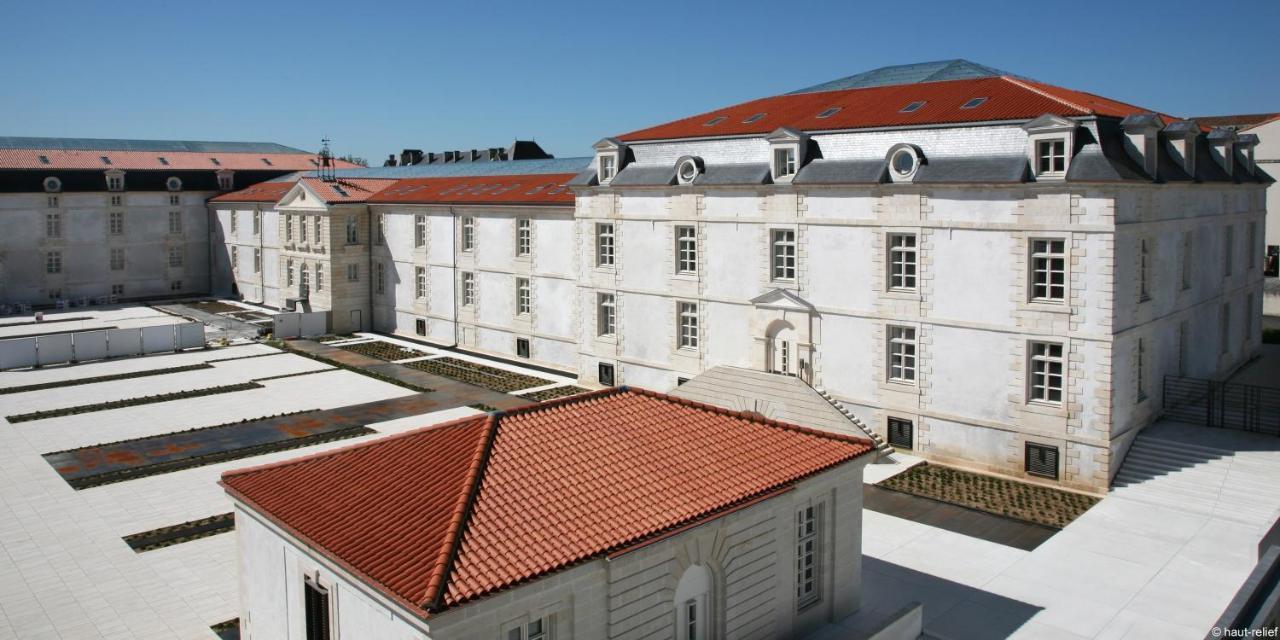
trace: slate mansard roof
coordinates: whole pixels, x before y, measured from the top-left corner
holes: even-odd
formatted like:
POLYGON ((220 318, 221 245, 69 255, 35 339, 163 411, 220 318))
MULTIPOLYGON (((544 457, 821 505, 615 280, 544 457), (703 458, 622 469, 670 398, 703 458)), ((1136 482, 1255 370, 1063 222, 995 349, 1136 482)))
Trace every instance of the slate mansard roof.
POLYGON ((225 473, 221 482, 230 495, 393 600, 424 617, 584 561, 618 553, 789 489, 804 479, 873 451, 869 440, 822 432, 639 389, 619 387, 503 412, 480 415, 285 462, 225 473))

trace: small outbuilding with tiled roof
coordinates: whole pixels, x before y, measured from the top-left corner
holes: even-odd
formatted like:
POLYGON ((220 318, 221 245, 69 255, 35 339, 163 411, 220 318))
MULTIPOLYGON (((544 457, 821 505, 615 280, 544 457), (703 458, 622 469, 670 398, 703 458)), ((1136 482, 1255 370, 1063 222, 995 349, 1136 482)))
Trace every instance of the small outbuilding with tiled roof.
POLYGON ((862 471, 874 447, 867 439, 821 431, 634 388, 619 387, 510 411, 479 415, 304 458, 226 473, 221 482, 236 504, 244 628, 255 637, 290 637, 310 628, 344 638, 481 638, 722 637, 749 625, 771 637, 794 637, 855 612, 860 602, 862 471))

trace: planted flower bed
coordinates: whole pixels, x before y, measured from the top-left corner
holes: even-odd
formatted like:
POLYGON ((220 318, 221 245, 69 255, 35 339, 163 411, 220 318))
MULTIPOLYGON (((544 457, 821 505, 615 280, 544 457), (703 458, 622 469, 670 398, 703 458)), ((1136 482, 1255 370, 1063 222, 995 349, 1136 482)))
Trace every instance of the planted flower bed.
POLYGON ((1095 497, 937 465, 919 464, 904 472, 880 482, 877 486, 991 513, 1060 529, 1064 527, 1099 501, 1095 497))
POLYGON ((404 348, 394 344, 380 341, 358 343, 347 345, 335 345, 339 348, 363 355, 389 361, 426 356, 427 353, 404 348))
POLYGON ((539 391, 522 395, 521 397, 540 402, 584 393, 589 391, 589 389, 575 386, 564 386, 539 391))
POLYGON ((26 392, 113 381, 161 375, 213 368, 211 364, 201 363, 190 365, 126 373, 44 383, 6 388, 0 389, 0 395, 26 392))
POLYGON ((7 416, 9 423, 17 423, 121 408, 184 399, 263 388, 261 384, 251 382, 200 389, 99 403, 7 416))
POLYGON ((189 306, 208 313, 217 314, 232 312, 243 312, 248 310, 239 306, 217 301, 205 301, 203 302, 190 303, 189 306))
POLYGON ((234 530, 235 521, 233 513, 226 513, 125 536, 123 539, 134 551, 139 553, 216 535, 234 530))
POLYGON ((503 393, 549 384, 551 381, 539 378, 458 359, 448 357, 407 363, 402 365, 503 393))
POLYGON ((379 373, 294 348, 284 341, 266 341, 270 345, 293 354, 308 358, 384 382, 420 392, 432 392, 433 389, 412 384, 401 380, 397 378, 379 373))

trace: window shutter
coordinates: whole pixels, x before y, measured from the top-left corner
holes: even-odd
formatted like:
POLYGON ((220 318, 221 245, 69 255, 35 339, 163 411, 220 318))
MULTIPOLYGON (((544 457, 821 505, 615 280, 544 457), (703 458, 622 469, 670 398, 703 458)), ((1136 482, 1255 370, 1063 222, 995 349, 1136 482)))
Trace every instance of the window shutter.
POLYGON ((1058 448, 1027 442, 1025 452, 1025 470, 1028 474, 1058 480, 1058 448))
POLYGON ((909 420, 889 417, 887 428, 889 445, 909 449, 913 449, 913 423, 909 420))

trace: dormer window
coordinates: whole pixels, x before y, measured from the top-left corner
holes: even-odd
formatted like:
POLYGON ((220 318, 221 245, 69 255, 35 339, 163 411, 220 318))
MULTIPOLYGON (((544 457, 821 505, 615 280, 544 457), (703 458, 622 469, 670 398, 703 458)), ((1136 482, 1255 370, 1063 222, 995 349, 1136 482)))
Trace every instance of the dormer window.
POLYGON ((50 176, 43 181, 44 190, 49 193, 56 193, 62 190, 62 183, 60 179, 56 177, 50 176))
POLYGON ((912 182, 920 166, 925 163, 925 159, 920 149, 914 145, 904 143, 893 146, 887 154, 887 161, 890 171, 890 177, 893 182, 912 182))
POLYGON ((1065 138, 1038 140, 1036 146, 1036 172, 1038 176, 1060 176, 1065 174, 1066 167, 1065 138))
POLYGON ((617 171, 616 166, 616 156, 609 154, 602 154, 599 159, 599 166, 598 170, 600 183, 604 184, 612 180, 617 171))
POLYGON ((794 147, 774 149, 774 179, 790 177, 796 173, 796 151, 794 147))
POLYGON ((602 186, 610 183, 618 174, 626 157, 626 146, 615 138, 604 138, 593 145, 596 155, 596 163, 597 183, 602 186))
POLYGON ((120 171, 111 171, 106 174, 106 183, 109 191, 124 191, 124 173, 120 171))
POLYGON ((170 177, 166 182, 166 186, 169 191, 180 191, 182 188, 182 182, 179 178, 175 177, 170 177))
POLYGON ((219 189, 225 191, 232 190, 234 185, 234 179, 233 181, 234 172, 227 170, 217 172, 217 178, 219 189))

